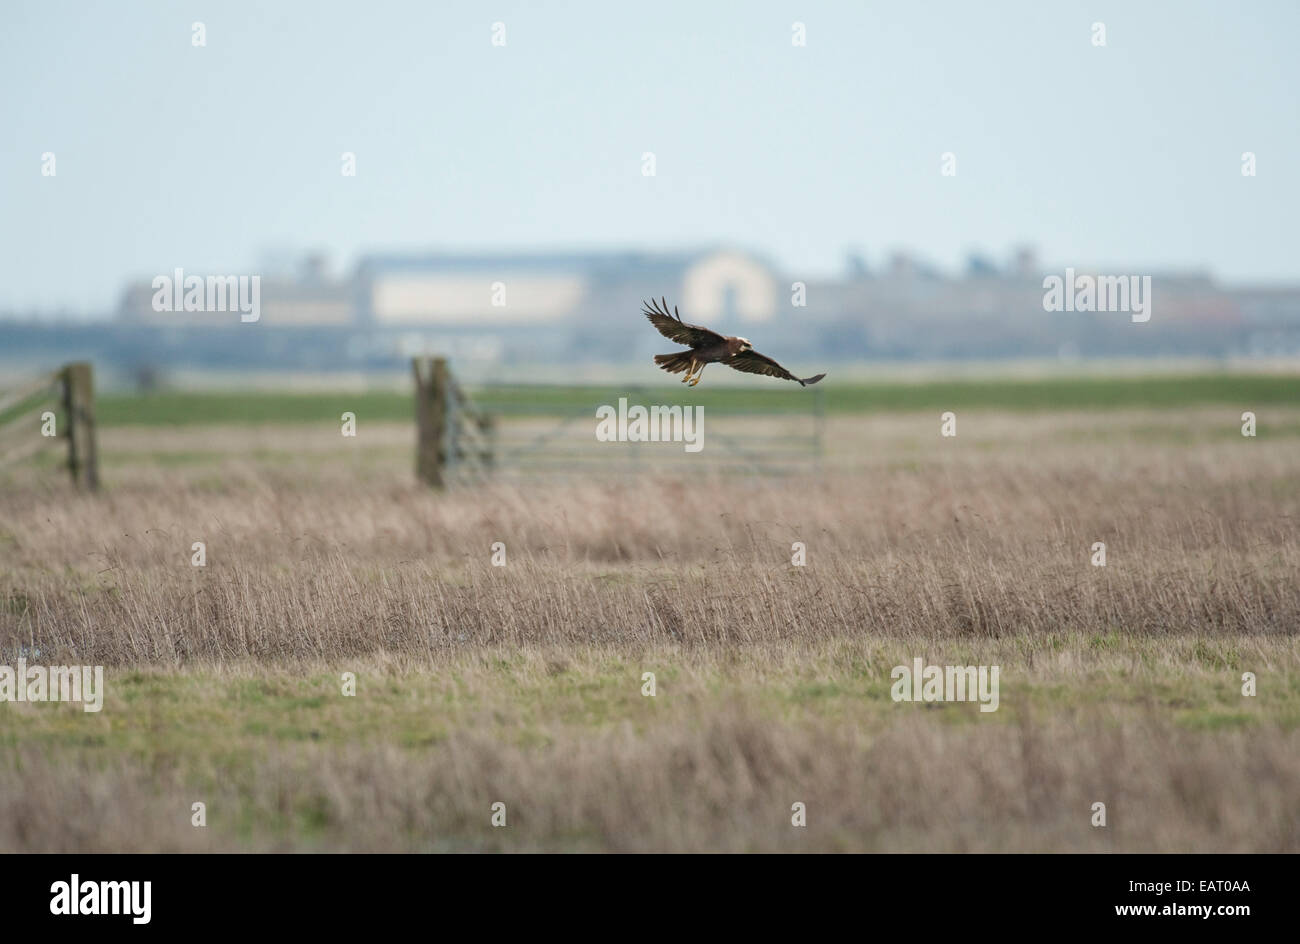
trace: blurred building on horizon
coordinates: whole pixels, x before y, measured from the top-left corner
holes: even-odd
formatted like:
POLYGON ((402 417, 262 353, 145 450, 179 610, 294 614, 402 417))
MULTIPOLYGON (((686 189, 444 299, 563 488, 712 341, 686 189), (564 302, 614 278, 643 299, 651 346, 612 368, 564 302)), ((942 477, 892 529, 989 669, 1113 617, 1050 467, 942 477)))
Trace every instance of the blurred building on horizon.
MULTIPOLYGON (((260 318, 243 324, 237 312, 156 311, 151 277, 128 284, 112 320, 57 324, 10 315, 0 323, 0 359, 91 359, 121 369, 180 369, 385 370, 403 366, 413 354, 439 353, 484 367, 545 363, 622 364, 677 347, 651 330, 639 312, 644 299, 663 297, 691 322, 751 338, 760 349, 784 360, 815 358, 819 363, 843 361, 1194 356, 1300 356, 1300 286, 1225 287, 1202 271, 1152 273, 1152 318, 1135 324, 1125 312, 1044 311, 1043 277, 1051 275, 1028 249, 1017 250, 1006 264, 972 253, 964 272, 947 274, 906 253, 896 253, 877 270, 851 255, 840 278, 802 280, 761 256, 732 246, 689 251, 519 252, 377 254, 362 256, 348 274, 334 276, 320 253, 266 265, 260 277, 260 318)), ((1111 267, 1093 274, 1138 274, 1111 267)))

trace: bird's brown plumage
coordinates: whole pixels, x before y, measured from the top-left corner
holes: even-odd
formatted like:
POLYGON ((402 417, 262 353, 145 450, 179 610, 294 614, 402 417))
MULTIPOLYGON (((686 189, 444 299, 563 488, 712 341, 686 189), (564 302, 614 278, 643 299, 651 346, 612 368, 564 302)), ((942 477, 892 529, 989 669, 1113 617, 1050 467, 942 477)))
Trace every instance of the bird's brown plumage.
POLYGON ((773 359, 754 351, 747 339, 722 335, 709 329, 682 321, 676 307, 670 313, 665 299, 645 303, 644 313, 650 322, 666 337, 680 344, 687 345, 691 350, 654 356, 655 363, 670 373, 687 372, 683 382, 696 384, 705 364, 717 362, 740 371, 791 380, 805 386, 817 383, 824 377, 825 373, 806 378, 797 378, 773 359))

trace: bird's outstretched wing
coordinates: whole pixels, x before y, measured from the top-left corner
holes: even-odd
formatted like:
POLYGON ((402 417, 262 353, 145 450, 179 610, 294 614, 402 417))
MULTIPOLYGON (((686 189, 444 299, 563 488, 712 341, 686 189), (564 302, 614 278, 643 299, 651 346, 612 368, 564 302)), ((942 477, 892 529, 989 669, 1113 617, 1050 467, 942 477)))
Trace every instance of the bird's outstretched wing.
POLYGON ((824 373, 807 378, 800 378, 796 377, 774 360, 755 351, 749 350, 735 355, 722 362, 739 371, 770 376, 795 381, 804 386, 815 384, 825 377, 824 373))
POLYGON ((693 348, 724 342, 725 337, 704 327, 688 324, 682 321, 675 306, 671 315, 665 300, 657 302, 653 300, 645 304, 643 311, 647 318, 664 336, 677 343, 687 345, 693 348))

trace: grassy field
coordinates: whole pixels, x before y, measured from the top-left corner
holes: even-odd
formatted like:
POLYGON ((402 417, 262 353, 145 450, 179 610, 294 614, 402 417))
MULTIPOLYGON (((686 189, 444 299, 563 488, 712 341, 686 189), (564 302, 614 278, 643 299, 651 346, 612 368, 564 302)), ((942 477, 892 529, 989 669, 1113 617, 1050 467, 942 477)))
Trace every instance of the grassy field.
MULTIPOLYGON (((1024 411, 1099 410, 1188 407, 1222 404, 1253 411, 1272 405, 1300 404, 1300 377, 1289 375, 1214 373, 1123 377, 1061 377, 1052 379, 920 381, 909 383, 849 384, 829 383, 822 387, 827 412, 846 414, 901 411, 970 409, 1024 411)), ((300 424, 321 420, 334 421, 347 410, 368 421, 411 422, 414 411, 410 392, 370 391, 366 392, 268 393, 118 393, 99 397, 98 418, 106 425, 196 425, 238 423, 300 424)), ((498 386, 470 389, 471 396, 486 409, 507 415, 533 414, 560 415, 588 412, 618 391, 616 385, 597 386, 498 386)), ((706 409, 807 412, 810 390, 774 384, 759 389, 706 384, 688 391, 679 384, 649 387, 655 404, 702 404, 706 409)))
MULTIPOLYGON (((920 386, 829 395, 825 474, 776 479, 640 466, 616 478, 504 482, 432 495, 413 483, 409 399, 390 418, 346 395, 102 399, 105 494, 74 495, 47 464, 29 464, 0 480, 0 665, 39 649, 41 662, 104 665, 107 694, 99 714, 68 704, 0 704, 0 850, 826 851, 1300 851, 1300 409, 1283 378, 1250 378, 1239 385, 1133 380, 1128 398, 1089 383, 981 384, 920 386), (1000 666, 1000 704, 893 702, 890 670, 920 656, 928 663, 1000 666), (352 409, 364 423, 357 441, 338 437, 337 414, 352 409), (958 437, 939 437, 938 408, 958 412, 958 437), (1259 437, 1240 435, 1240 413, 1259 413, 1259 437), (193 803, 207 804, 207 827, 191 826, 193 803), (193 542, 206 544, 206 567, 190 566, 193 542), (807 826, 791 825, 793 803, 806 804, 807 826), (1091 825, 1095 802, 1107 804, 1107 826, 1091 825), (1094 543, 1106 542, 1106 566, 1091 566, 1094 543), (1244 672, 1256 675, 1258 695, 1242 696, 1244 672), (506 804, 507 826, 491 825, 495 802, 506 804), (492 566, 493 543, 505 544, 505 566, 492 566), (806 546, 806 565, 791 564, 795 541, 806 546), (643 695, 644 673, 655 673, 656 695, 643 695)), ((558 391, 555 409, 588 409, 590 393, 558 391)))

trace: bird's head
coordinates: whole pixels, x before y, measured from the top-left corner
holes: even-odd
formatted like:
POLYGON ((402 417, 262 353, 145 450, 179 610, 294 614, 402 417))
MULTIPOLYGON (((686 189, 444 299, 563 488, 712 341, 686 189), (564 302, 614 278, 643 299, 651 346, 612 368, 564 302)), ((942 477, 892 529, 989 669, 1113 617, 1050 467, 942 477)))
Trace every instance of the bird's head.
POLYGON ((736 338, 740 343, 740 351, 744 352, 753 350, 752 343, 747 338, 741 337, 736 338))

